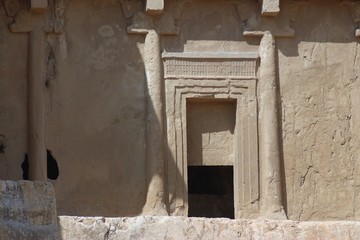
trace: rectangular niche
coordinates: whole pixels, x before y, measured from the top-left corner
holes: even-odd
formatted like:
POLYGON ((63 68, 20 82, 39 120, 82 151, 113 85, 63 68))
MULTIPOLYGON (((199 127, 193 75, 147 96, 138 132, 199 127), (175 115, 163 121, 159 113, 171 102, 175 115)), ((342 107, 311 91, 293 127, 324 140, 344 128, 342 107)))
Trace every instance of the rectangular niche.
POLYGON ((210 99, 196 98, 194 99, 188 99, 187 104, 187 152, 188 166, 218 166, 234 165, 234 147, 236 111, 236 101, 233 99, 210 99))
POLYGON ((259 172, 258 149, 257 106, 256 90, 257 80, 256 74, 257 70, 257 54, 253 53, 206 54, 186 53, 165 53, 163 57, 164 66, 167 139, 168 150, 166 154, 167 176, 167 187, 170 215, 188 216, 189 212, 188 172, 193 167, 229 167, 233 169, 233 198, 235 218, 256 218, 259 213, 259 172), (208 119, 207 126, 199 126, 208 119), (176 69, 179 63, 182 70, 176 69), (214 61, 221 67, 215 67, 214 61), (204 116, 202 121, 200 115, 204 116), (216 141, 218 145, 214 145, 216 141))

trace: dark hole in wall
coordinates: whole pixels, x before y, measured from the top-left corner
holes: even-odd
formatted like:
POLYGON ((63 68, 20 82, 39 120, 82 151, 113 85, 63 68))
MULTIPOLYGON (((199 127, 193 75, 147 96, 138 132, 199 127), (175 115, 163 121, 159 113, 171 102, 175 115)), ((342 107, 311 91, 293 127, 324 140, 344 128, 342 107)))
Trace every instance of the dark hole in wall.
POLYGON ((23 180, 29 180, 29 165, 28 156, 26 153, 25 156, 24 160, 21 165, 21 166, 23 173, 23 180))
POLYGON ((0 154, 4 154, 5 152, 5 148, 6 148, 4 144, 2 143, 0 143, 0 154))
POLYGON ((59 175, 59 171, 57 162, 53 156, 50 150, 47 150, 47 174, 48 178, 52 180, 56 180, 57 179, 59 175))
POLYGON ((188 197, 189 203, 188 217, 206 217, 210 218, 223 217, 234 219, 234 198, 233 175, 233 166, 188 166, 188 197))
MULTIPOLYGON (((47 150, 47 177, 52 180, 56 180, 57 179, 59 175, 59 171, 57 162, 53 156, 50 150, 47 150)), ((26 153, 25 156, 23 163, 22 162, 21 166, 23 173, 23 180, 29 180, 29 161, 28 156, 26 153)))
POLYGON ((4 154, 5 152, 6 146, 4 142, 5 140, 5 136, 1 134, 0 135, 0 154, 4 154))

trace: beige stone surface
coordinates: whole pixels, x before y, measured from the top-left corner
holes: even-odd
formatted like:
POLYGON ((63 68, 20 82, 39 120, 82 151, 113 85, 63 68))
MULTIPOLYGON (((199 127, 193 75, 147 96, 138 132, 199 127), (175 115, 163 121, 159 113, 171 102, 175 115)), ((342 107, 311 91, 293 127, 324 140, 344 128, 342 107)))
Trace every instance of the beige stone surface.
MULTIPOLYGON (((142 214, 147 199, 151 210, 165 209, 172 215, 186 215, 186 166, 183 160, 188 149, 180 143, 187 129, 179 126, 184 123, 180 104, 170 107, 182 94, 190 97, 229 98, 234 92, 243 102, 236 107, 240 110, 239 124, 246 124, 237 142, 245 144, 234 148, 234 153, 240 153, 237 161, 246 164, 246 168, 238 168, 236 202, 245 202, 246 214, 256 217, 265 189, 271 192, 263 203, 269 203, 273 196, 277 196, 278 210, 282 207, 290 220, 360 220, 360 167, 359 162, 360 100, 360 47, 358 37, 359 29, 358 2, 352 1, 347 4, 338 0, 280 1, 280 11, 276 17, 261 17, 261 6, 253 1, 236 1, 212 0, 180 1, 168 0, 161 15, 153 17, 145 13, 145 1, 86 0, 62 1, 49 1, 46 21, 50 26, 46 31, 46 66, 42 66, 44 72, 45 96, 44 139, 46 148, 51 150, 59 166, 60 176, 53 182, 57 198, 58 213, 73 215, 134 216, 142 214), (274 37, 271 61, 266 64, 266 52, 254 61, 256 67, 247 75, 245 64, 237 70, 228 66, 242 62, 246 54, 259 52, 260 40, 266 31, 274 37), (265 150, 277 160, 276 170, 267 167, 261 152, 266 141, 275 144, 265 150), (273 71, 267 89, 275 89, 267 103, 263 71, 268 65, 273 71), (166 56, 160 59, 161 53, 173 53, 183 56, 183 61, 175 60, 176 68, 168 69, 166 56), (266 114, 275 121, 260 122, 267 104, 274 103, 266 114), (183 88, 175 98, 169 98, 177 88, 183 88), (268 140, 263 133, 267 128, 270 132, 268 140), (224 55, 237 60, 224 60, 224 55), (188 65, 197 68, 190 71, 188 65), (280 135, 275 142, 272 137, 280 135), (198 93, 187 93, 195 89, 198 93), (239 53, 242 57, 232 56, 239 53)), ((19 10, 26 15, 29 7, 26 1, 4 0, 0 12, 0 179, 22 180, 21 164, 30 144, 28 140, 28 56, 29 34, 11 33, 8 26, 17 21, 19 10)), ((269 0, 262 3, 278 2, 269 0)))
POLYGON ((278 0, 263 0, 262 3, 262 12, 261 12, 263 16, 275 16, 279 14, 280 10, 280 1, 278 0))
POLYGON ((187 116, 188 160, 188 166, 199 166, 234 165, 234 134, 236 115, 236 101, 215 101, 211 102, 207 101, 204 102, 200 101, 187 102, 187 116))
POLYGON ((61 235, 63 240, 78 239, 175 239, 230 239, 251 239, 258 240, 266 239, 270 240, 275 239, 297 239, 301 240, 322 239, 337 239, 341 240, 352 239, 359 239, 360 233, 360 223, 356 222, 302 222, 286 221, 264 220, 236 220, 174 217, 147 217, 125 218, 95 218, 73 217, 60 216, 59 220, 61 228, 61 235))
POLYGON ((146 12, 151 15, 157 15, 162 13, 164 9, 164 0, 146 0, 146 12))
POLYGON ((48 5, 48 0, 31 0, 30 5, 31 12, 32 11, 37 13, 42 12, 43 12, 47 9, 48 5))
POLYGON ((55 197, 53 188, 51 184, 52 183, 23 181, 0 181, 0 239, 7 239, 11 240, 24 239, 59 239, 59 229, 57 219, 55 197))

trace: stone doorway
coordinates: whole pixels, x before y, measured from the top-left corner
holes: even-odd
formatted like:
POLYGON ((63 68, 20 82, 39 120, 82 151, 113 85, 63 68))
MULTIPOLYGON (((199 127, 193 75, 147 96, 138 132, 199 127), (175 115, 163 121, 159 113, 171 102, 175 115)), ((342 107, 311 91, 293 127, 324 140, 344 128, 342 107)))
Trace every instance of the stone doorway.
POLYGON ((187 181, 188 189, 188 203, 189 207, 188 212, 188 217, 221 217, 234 218, 234 180, 233 176, 234 154, 234 140, 236 116, 236 99, 216 99, 196 98, 187 100, 187 141, 188 177, 187 181))
POLYGON ((192 210, 188 207, 192 197, 188 190, 191 186, 191 176, 188 178, 195 167, 205 168, 214 167, 229 167, 233 169, 233 201, 235 218, 253 218, 259 215, 259 174, 256 89, 257 79, 256 71, 257 67, 257 54, 228 53, 222 54, 204 53, 200 54, 190 53, 163 53, 164 66, 167 140, 168 150, 166 154, 167 172, 167 187, 169 209, 170 215, 178 215, 187 216, 192 214, 192 210), (191 126, 192 117, 195 122, 193 130, 191 126), (190 186, 188 182, 190 178, 190 186))

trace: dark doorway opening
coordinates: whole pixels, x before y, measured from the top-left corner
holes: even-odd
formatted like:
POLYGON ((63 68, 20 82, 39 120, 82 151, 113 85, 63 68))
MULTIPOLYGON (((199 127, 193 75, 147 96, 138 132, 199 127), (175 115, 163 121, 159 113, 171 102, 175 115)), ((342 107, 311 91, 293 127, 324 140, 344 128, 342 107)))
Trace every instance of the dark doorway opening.
POLYGON ((189 206, 188 213, 188 217, 202 217, 215 218, 222 217, 234 219, 234 198, 233 175, 233 166, 188 166, 188 202, 189 206))

